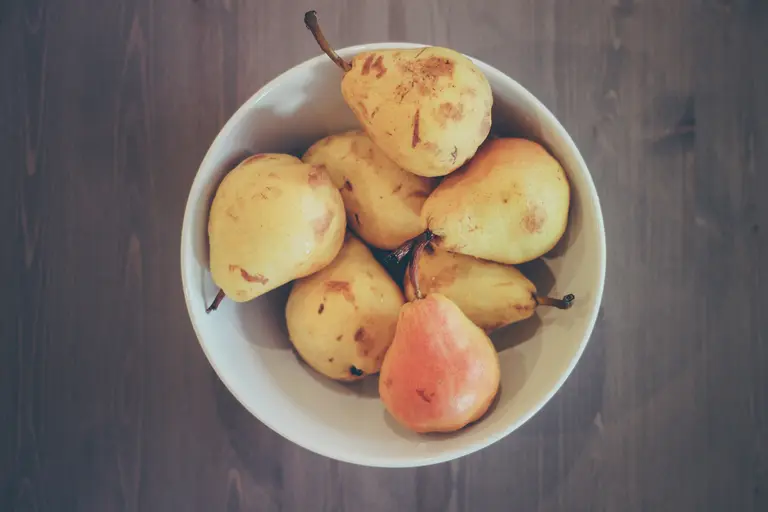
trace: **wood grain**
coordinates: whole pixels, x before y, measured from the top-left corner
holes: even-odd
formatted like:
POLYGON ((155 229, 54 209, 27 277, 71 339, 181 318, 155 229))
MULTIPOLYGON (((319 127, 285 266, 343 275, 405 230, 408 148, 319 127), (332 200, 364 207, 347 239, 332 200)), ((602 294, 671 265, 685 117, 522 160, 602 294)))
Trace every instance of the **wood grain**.
POLYGON ((341 510, 738 511, 768 511, 768 311, 765 301, 768 253, 768 4, 760 0, 499 0, 361 1, 127 0, 0 0, 0 226, 4 238, 0 249, 0 511, 341 510), (435 467, 395 471, 354 467, 313 455, 283 440, 245 412, 217 379, 198 346, 183 304, 178 267, 179 232, 187 191, 207 146, 236 107, 273 76, 319 52, 300 21, 309 7, 320 11, 326 35, 339 46, 372 41, 405 40, 447 45, 491 63, 529 88, 557 114, 582 150, 601 194, 608 239, 608 280, 598 326, 580 365, 552 401, 516 433, 478 454, 435 467))

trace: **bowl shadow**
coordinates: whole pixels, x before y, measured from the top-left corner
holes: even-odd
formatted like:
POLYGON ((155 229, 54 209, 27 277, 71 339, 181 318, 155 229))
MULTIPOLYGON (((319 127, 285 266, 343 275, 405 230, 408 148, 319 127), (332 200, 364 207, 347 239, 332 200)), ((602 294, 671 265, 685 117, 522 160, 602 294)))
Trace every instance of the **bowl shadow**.
POLYGON ((335 394, 341 395, 354 396, 367 399, 378 399, 379 395, 378 388, 379 374, 368 375, 357 381, 349 382, 345 382, 334 380, 321 374, 315 370, 303 360, 299 354, 294 349, 294 354, 298 362, 302 368, 318 385, 327 389, 335 394))
POLYGON ((233 316, 239 330, 244 338, 251 344, 255 346, 268 349, 291 350, 292 346, 289 339, 285 315, 285 308, 291 288, 291 284, 286 284, 256 299, 242 303, 230 303, 234 308, 233 316))

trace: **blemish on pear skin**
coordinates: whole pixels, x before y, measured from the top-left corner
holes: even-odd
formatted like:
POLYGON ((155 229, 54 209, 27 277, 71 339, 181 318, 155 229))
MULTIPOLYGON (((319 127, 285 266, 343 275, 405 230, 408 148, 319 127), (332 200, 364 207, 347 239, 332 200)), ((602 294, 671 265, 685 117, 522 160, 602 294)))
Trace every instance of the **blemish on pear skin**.
POLYGON ((308 176, 308 183, 310 187, 315 188, 324 184, 328 182, 329 180, 328 176, 323 167, 324 166, 313 166, 312 170, 309 171, 308 176))
POLYGON ((328 358, 328 362, 331 363, 333 363, 335 359, 333 357, 329 357, 331 358, 328 358))
POLYGON ((351 303, 355 303, 355 297, 353 293, 349 282, 343 281, 328 281, 325 286, 327 291, 339 293, 344 297, 344 299, 351 303))
POLYGON ((255 282, 261 284, 268 284, 269 279, 264 276, 260 274, 250 274, 244 269, 236 265, 229 265, 229 270, 232 272, 239 270, 242 277, 245 281, 250 282, 255 282))
POLYGON ((331 210, 326 210, 326 212, 320 217, 313 220, 312 225, 316 240, 321 241, 328 230, 335 216, 331 210))
POLYGON ((434 396, 434 392, 428 394, 425 390, 421 388, 417 388, 416 393, 423 401, 427 403, 431 403, 434 396))
POLYGON ((452 151, 451 154, 451 160, 454 165, 457 159, 457 153, 458 149, 457 146, 454 146, 452 151))
POLYGON ((452 285, 455 281, 459 272, 459 265, 457 264, 444 268, 429 281, 432 288, 438 290, 446 288, 452 285))
POLYGON ((365 330, 362 326, 355 332, 354 336, 354 340, 357 342, 363 342, 365 339, 365 334, 366 336, 365 330))
POLYGON ((398 184, 393 190, 392 192, 393 194, 398 192, 402 189, 403 185, 402 184, 398 184))
POLYGON ((440 105, 439 110, 440 115, 445 119, 449 119, 455 121, 460 121, 464 117, 463 112, 463 104, 456 105, 450 102, 445 102, 440 105))
POLYGON ((345 180, 343 188, 350 192, 354 191, 353 190, 353 186, 349 180, 345 180))
POLYGON ((391 388, 393 382, 392 378, 387 378, 384 383, 384 384, 387 388, 391 388))
POLYGON ((546 213, 543 209, 536 205, 532 205, 527 208, 526 215, 522 216, 521 223, 523 229, 530 233, 537 233, 541 231, 546 220, 546 213))
POLYGON ((361 72, 362 75, 368 75, 369 73, 375 57, 375 54, 369 54, 366 58, 363 64, 363 66, 361 72))
POLYGON ((355 223, 359 226, 361 226, 361 224, 359 216, 356 212, 354 215, 355 223))
POLYGON ((522 304, 514 304, 513 308, 519 313, 523 314, 529 312, 532 308, 533 307, 528 305, 522 304))
POLYGON ((415 148, 421 140, 419 131, 420 117, 420 111, 418 108, 415 112, 413 120, 413 128, 412 143, 412 147, 415 148))
POLYGON ((324 302, 319 305, 318 311, 318 315, 322 314, 325 308, 324 302))
POLYGON ((377 72, 375 76, 377 79, 382 77, 387 71, 387 68, 383 64, 383 58, 380 54, 372 64, 371 68, 376 70, 377 72))
POLYGON ((343 336, 344 335, 340 335, 336 337, 336 341, 341 341, 343 336))

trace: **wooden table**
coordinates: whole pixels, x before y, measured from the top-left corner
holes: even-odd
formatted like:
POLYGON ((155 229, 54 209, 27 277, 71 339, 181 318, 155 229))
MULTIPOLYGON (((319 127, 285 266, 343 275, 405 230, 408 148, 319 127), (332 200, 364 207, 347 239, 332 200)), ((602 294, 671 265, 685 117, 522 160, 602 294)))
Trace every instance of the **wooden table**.
POLYGON ((0 511, 273 511, 763 511, 768 510, 768 48, 768 2, 761 0, 388 0, 121 0, 0 0, 0 285, 0 511), (490 62, 529 88, 555 112, 581 148, 601 195, 608 240, 607 286, 598 325, 584 357, 561 391, 528 423, 497 445, 455 462, 414 470, 365 469, 328 460, 292 445, 250 416, 221 385, 196 342, 182 299, 179 268, 180 223, 188 189, 209 143, 238 105, 276 74, 320 52, 301 22, 304 10, 318 9, 328 36, 338 47, 370 41, 405 40, 447 45, 490 62))

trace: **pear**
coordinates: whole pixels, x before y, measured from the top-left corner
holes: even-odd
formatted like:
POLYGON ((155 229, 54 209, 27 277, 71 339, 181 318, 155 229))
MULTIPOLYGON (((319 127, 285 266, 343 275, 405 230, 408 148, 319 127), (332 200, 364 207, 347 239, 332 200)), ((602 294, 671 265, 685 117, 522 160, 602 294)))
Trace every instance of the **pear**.
POLYGON ((302 359, 316 371, 335 380, 348 381, 358 380, 367 375, 378 373, 385 353, 393 340, 399 311, 404 302, 401 290, 374 257, 366 246, 352 234, 348 234, 342 249, 334 261, 323 270, 294 282, 286 307, 286 319, 290 339, 302 359))
POLYGON ((329 45, 321 31, 314 10, 305 14, 305 22, 320 46, 345 72, 340 85, 344 99, 373 141, 399 166, 413 173, 426 177, 444 176, 457 169, 473 156, 490 131, 493 99, 491 88, 486 77, 471 60, 458 52, 442 47, 378 50, 359 53, 349 63, 341 58, 329 45))
MULTIPOLYGON (((481 418, 487 411, 499 391, 500 377, 499 359, 493 344, 484 331, 475 325, 453 301, 438 292, 423 296, 418 283, 418 272, 411 272, 416 298, 401 308, 393 341, 384 358, 379 381, 379 392, 386 409, 400 424, 413 431, 421 433, 455 431, 481 418)), ((415 258, 425 245, 420 242, 415 250, 415 258)))
POLYGON ((422 205, 436 185, 433 179, 417 176, 404 170, 387 157, 373 142, 367 134, 360 130, 354 130, 321 139, 308 149, 302 158, 304 162, 322 167, 327 171, 336 187, 340 190, 347 214, 347 225, 367 243, 377 248, 392 250, 422 232, 420 214, 422 205))
POLYGON ((249 157, 227 174, 217 189, 211 206, 208 227, 210 250, 210 267, 213 280, 221 289, 209 311, 214 310, 225 295, 236 302, 246 302, 294 279, 309 275, 329 265, 341 249, 344 239, 346 220, 342 198, 326 172, 321 168, 306 164, 299 159, 290 155, 266 153, 249 157))
MULTIPOLYGON (((453 301, 471 321, 489 333, 498 328, 530 318, 535 312, 539 305, 553 306, 564 310, 572 305, 573 295, 567 295, 562 299, 538 296, 536 286, 514 266, 501 264, 447 251, 428 245, 417 260, 411 262, 417 269, 423 293, 428 295, 438 293, 453 301)), ((411 280, 406 279, 404 284, 407 300, 415 300, 415 290, 411 280)))
POLYGON ((421 214, 423 226, 436 236, 435 243, 446 250, 506 264, 518 264, 533 260, 550 251, 560 240, 567 226, 570 196, 568 179, 561 165, 541 145, 529 140, 514 138, 501 138, 487 141, 473 159, 462 169, 446 177, 425 202, 421 214))

